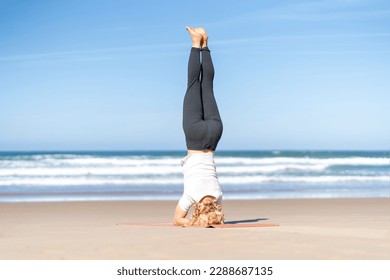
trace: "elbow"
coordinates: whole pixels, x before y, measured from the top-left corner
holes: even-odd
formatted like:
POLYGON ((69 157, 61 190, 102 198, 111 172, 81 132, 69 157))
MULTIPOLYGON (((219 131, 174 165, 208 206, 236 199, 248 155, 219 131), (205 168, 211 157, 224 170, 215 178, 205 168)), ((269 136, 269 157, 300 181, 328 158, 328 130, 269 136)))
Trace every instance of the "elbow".
POLYGON ((181 226, 183 227, 188 226, 189 221, 187 220, 189 219, 181 218, 174 218, 173 223, 174 226, 181 226))
POLYGON ((173 225, 176 226, 181 226, 181 219, 183 218, 176 216, 175 216, 173 220, 173 225))

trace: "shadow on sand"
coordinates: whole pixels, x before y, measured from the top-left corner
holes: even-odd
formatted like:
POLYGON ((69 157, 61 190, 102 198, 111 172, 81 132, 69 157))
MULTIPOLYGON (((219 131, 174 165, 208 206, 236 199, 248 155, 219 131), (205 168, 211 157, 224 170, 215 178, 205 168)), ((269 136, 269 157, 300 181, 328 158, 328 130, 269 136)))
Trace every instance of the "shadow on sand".
POLYGON ((230 221, 225 221, 224 224, 241 224, 246 223, 244 224, 251 223, 256 223, 260 221, 265 221, 269 219, 267 218, 257 218, 253 219, 242 220, 230 221))

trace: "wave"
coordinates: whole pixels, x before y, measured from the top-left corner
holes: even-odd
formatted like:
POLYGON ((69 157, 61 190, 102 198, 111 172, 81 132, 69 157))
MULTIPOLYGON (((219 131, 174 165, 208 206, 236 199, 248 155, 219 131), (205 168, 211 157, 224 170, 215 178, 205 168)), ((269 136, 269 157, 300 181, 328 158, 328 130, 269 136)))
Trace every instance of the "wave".
MULTIPOLYGON (((153 164, 176 164, 180 162, 181 156, 136 156, 132 155, 126 156, 109 156, 65 154, 55 154, 51 155, 7 156, 0 156, 0 163, 8 161, 11 162, 57 162, 73 164, 118 164, 122 165, 124 164, 135 165, 140 163, 153 164)), ((305 156, 301 157, 238 157, 220 156, 216 154, 215 158, 219 163, 226 164, 244 163, 245 164, 267 164, 290 163, 303 163, 310 164, 320 162, 330 164, 365 164, 386 165, 390 164, 390 158, 384 157, 360 157, 356 156, 344 157, 322 158, 305 156)))
MULTIPOLYGON (((27 186, 31 185, 46 186, 57 186, 106 185, 179 185, 183 183, 182 178, 176 178, 172 177, 164 178, 111 178, 87 178, 83 177, 79 178, 47 178, 9 178, 0 180, 0 186, 9 186, 16 185, 27 186)), ((247 184, 276 183, 330 183, 353 182, 389 182, 389 176, 308 176, 304 177, 290 176, 226 176, 219 178, 221 185, 228 184, 242 185, 247 184)))
MULTIPOLYGON (((181 158, 169 156, 162 157, 136 156, 114 157, 83 156, 77 155, 35 155, 33 156, 18 156, 0 159, 0 169, 35 168, 43 167, 46 168, 71 167, 81 168, 100 167, 132 167, 139 168, 147 166, 157 168, 176 167, 180 165, 181 158)), ((215 160, 218 170, 225 172, 228 167, 232 167, 229 172, 238 173, 234 169, 241 170, 240 167, 245 166, 249 169, 261 169, 262 172, 271 172, 279 170, 297 169, 306 170, 322 170, 334 166, 390 166, 390 159, 386 158, 360 157, 332 158, 284 157, 266 157, 262 158, 248 157, 220 157, 216 156, 215 160)))
POLYGON ((223 164, 246 164, 251 165, 255 164, 259 165, 261 164, 265 165, 288 164, 322 165, 332 166, 335 165, 362 165, 366 166, 369 165, 390 166, 390 158, 376 158, 358 157, 336 158, 301 158, 283 157, 261 158, 255 158, 233 157, 225 157, 217 158, 216 156, 216 163, 223 164))
POLYGON ((138 167, 126 167, 98 168, 100 167, 92 168, 83 167, 81 168, 29 168, 5 169, 0 170, 0 177, 11 176, 95 176, 120 176, 143 175, 163 175, 180 174, 181 172, 180 167, 158 167, 158 168, 147 166, 140 166, 138 167))
MULTIPOLYGON (((115 193, 120 193, 120 199, 125 194, 142 199, 149 196, 155 199, 174 194, 179 196, 183 188, 183 176, 180 162, 185 153, 177 152, 111 152, 37 153, 0 153, 0 202, 15 199, 29 199, 29 194, 40 201, 46 199, 48 194, 58 194, 61 200, 72 194, 72 200, 88 200, 96 195, 109 196, 115 193)), ((350 189, 355 193, 367 195, 387 195, 390 188, 390 160, 387 156, 387 152, 273 152, 239 152, 217 152, 215 159, 220 182, 225 194, 252 199, 256 196, 277 196, 282 195, 302 197, 306 195, 313 195, 317 197, 330 195, 350 195, 350 189)))
MULTIPOLYGON (((123 155, 73 154, 47 154, 0 156, 0 185, 15 184, 29 185, 30 181, 34 184, 61 185, 86 184, 152 184, 181 184, 182 172, 180 164, 181 156, 169 154, 156 156, 148 155, 123 155)), ((383 181, 388 180, 387 169, 390 165, 390 159, 383 157, 367 157, 357 156, 324 158, 316 157, 303 157, 269 156, 264 157, 248 156, 220 156, 216 155, 215 159, 221 183, 232 184, 241 184, 271 182, 329 182, 352 181, 383 181)))
MULTIPOLYGON (((182 170, 180 166, 153 166, 143 165, 145 166, 125 167, 120 166, 108 167, 62 167, 64 168, 59 167, 27 168, 14 168, 0 169, 0 177, 9 176, 90 176, 97 175, 101 176, 103 175, 120 176, 143 175, 170 175, 174 174, 181 175, 182 170)), ((325 165, 315 165, 311 166, 287 164, 288 165, 270 166, 225 166, 217 167, 218 174, 222 175, 227 174, 245 174, 268 173, 287 171, 304 171, 308 172, 313 171, 323 171, 329 166, 325 165)))
POLYGON ((79 158, 69 158, 65 159, 49 158, 46 157, 40 160, 0 160, 0 167, 6 168, 29 167, 34 167, 45 166, 49 167, 62 166, 125 166, 136 166, 145 165, 158 166, 175 165, 175 166, 180 164, 180 158, 160 158, 156 159, 144 158, 136 157, 138 158, 101 158, 97 157, 79 158))
POLYGON ((235 177, 221 178, 220 180, 222 184, 246 184, 267 183, 271 183, 275 182, 280 183, 330 183, 353 182, 390 182, 389 176, 307 176, 303 177, 291 176, 241 176, 239 177, 235 177))
POLYGON ((28 186, 79 186, 88 185, 92 186, 103 185, 170 185, 174 184, 175 185, 182 184, 183 180, 180 178, 135 178, 131 179, 109 178, 87 178, 83 177, 79 178, 55 178, 13 178, 5 180, 0 180, 0 186, 9 186, 13 185, 28 186))

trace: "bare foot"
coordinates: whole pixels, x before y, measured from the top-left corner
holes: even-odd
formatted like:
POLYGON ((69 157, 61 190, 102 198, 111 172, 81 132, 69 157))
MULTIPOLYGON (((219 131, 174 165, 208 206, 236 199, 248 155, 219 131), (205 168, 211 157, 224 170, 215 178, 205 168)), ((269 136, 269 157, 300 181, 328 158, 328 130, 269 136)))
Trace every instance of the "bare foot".
POLYGON ((206 32, 205 28, 199 27, 201 28, 194 28, 196 32, 202 35, 203 42, 202 43, 202 47, 207 47, 208 37, 207 33, 206 32))
POLYGON ((193 43, 192 47, 199 48, 202 46, 203 42, 203 38, 202 34, 199 33, 194 30, 196 29, 188 26, 186 26, 186 30, 188 30, 190 34, 191 39, 193 43))

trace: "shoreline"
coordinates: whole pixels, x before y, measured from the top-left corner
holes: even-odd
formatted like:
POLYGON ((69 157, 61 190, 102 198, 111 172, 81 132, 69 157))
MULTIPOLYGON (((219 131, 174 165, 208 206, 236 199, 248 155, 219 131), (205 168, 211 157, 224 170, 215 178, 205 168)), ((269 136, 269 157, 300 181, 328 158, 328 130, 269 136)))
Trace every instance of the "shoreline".
MULTIPOLYGON (((132 202, 139 201, 143 202, 166 201, 178 201, 183 193, 178 194, 150 195, 141 194, 137 196, 133 194, 121 193, 94 193, 88 192, 82 193, 78 192, 72 193, 41 193, 37 194, 25 193, 15 193, 0 193, 0 204, 27 203, 49 203, 82 202, 132 202)), ((223 198, 224 201, 235 201, 239 200, 245 201, 284 200, 314 200, 343 199, 390 199, 390 189, 384 189, 380 195, 372 191, 367 193, 358 192, 354 195, 353 190, 348 196, 343 192, 339 191, 326 194, 301 193, 296 195, 279 195, 254 194, 252 196, 244 195, 233 195, 230 193, 224 193, 223 198)))
POLYGON ((109 201, 0 203, 0 259, 24 259, 29 260, 38 259, 93 259, 132 259, 136 260, 161 259, 327 259, 390 259, 390 198, 329 198, 325 199, 269 199, 247 200, 224 200, 223 205, 226 222, 275 223, 279 227, 210 229, 196 228, 182 228, 170 226, 128 226, 120 223, 170 223, 177 201, 109 201))

